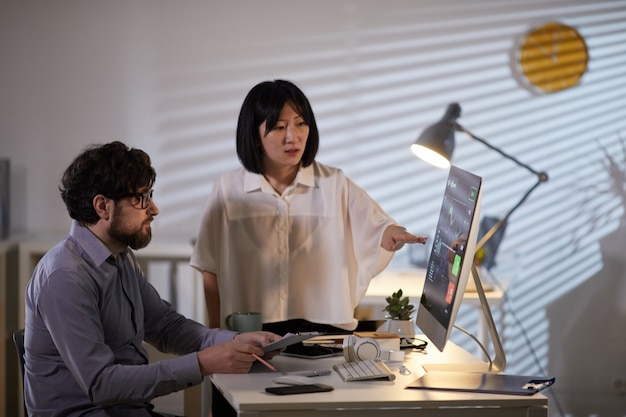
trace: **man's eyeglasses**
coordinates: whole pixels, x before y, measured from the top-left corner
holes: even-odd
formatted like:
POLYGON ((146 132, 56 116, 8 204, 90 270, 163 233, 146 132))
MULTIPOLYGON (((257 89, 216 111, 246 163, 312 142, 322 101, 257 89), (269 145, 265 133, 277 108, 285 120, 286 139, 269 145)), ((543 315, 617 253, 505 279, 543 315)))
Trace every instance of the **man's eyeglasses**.
POLYGON ((138 200, 132 205, 136 206, 139 204, 142 209, 147 209, 151 201, 153 194, 153 190, 150 190, 143 193, 129 193, 123 194, 119 196, 120 200, 122 198, 134 197, 138 200))

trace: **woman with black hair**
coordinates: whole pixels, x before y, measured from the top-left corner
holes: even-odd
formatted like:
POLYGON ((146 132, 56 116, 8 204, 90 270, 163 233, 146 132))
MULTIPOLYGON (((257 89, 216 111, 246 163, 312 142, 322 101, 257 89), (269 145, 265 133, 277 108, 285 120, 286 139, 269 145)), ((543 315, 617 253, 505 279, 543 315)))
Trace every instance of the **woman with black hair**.
POLYGON ((426 238, 411 234, 395 223, 367 193, 353 182, 339 169, 325 165, 315 160, 319 145, 319 133, 309 100, 295 84, 286 80, 265 81, 252 88, 243 102, 238 121, 236 147, 242 167, 221 176, 215 183, 204 213, 191 260, 191 266, 202 272, 210 327, 220 327, 228 314, 239 311, 257 311, 262 313, 264 328, 279 334, 302 331, 353 331, 359 322, 354 318, 354 310, 366 292, 370 280, 384 269, 396 251, 406 243, 425 243, 426 238))

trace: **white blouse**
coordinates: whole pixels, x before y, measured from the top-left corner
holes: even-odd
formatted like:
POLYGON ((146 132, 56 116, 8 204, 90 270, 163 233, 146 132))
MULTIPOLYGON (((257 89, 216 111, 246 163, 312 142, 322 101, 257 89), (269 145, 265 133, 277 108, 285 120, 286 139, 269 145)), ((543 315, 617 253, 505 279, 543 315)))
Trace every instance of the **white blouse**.
POLYGON ((339 169, 315 162, 308 167, 301 168, 292 185, 280 196, 262 175, 250 173, 242 167, 223 175, 215 183, 203 217, 191 260, 191 266, 201 271, 208 271, 217 275, 220 295, 222 326, 225 316, 237 311, 260 311, 265 323, 299 318, 322 324, 329 324, 351 330, 358 324, 353 311, 365 294, 370 280, 386 267, 394 254, 380 247, 385 228, 395 223, 370 196, 353 182, 339 169))

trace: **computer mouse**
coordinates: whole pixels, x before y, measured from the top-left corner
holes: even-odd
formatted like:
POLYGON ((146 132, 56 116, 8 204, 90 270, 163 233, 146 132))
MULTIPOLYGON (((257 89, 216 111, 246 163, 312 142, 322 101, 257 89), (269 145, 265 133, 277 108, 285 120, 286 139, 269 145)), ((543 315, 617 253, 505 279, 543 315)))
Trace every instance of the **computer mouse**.
POLYGON ((315 384, 314 379, 309 377, 298 375, 283 375, 272 380, 276 384, 295 385, 311 385, 315 384))

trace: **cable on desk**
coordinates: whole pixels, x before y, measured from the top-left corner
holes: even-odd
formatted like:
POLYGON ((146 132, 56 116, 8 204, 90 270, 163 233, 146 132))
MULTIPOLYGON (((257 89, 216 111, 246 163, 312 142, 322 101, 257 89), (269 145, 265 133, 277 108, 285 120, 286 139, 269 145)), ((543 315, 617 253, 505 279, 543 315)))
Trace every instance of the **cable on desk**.
POLYGON ((474 340, 479 346, 487 358, 489 362, 489 366, 488 370, 491 371, 493 367, 493 361, 487 350, 483 344, 482 344, 476 336, 467 330, 462 327, 455 324, 454 327, 461 331, 474 340))
POLYGON ((400 349, 411 349, 422 352, 427 348, 428 342, 422 339, 413 337, 400 337, 400 349))

